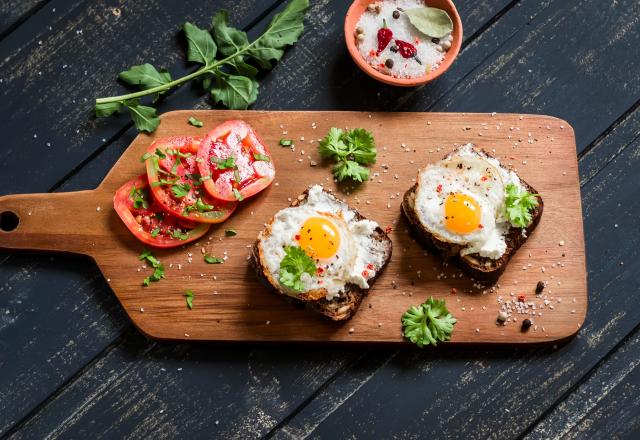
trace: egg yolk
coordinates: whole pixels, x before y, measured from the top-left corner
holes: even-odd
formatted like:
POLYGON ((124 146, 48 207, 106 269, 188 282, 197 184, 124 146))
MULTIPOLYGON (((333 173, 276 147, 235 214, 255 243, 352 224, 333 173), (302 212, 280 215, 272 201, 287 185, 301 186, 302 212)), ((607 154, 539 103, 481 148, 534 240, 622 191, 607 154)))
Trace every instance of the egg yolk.
POLYGON ((299 235, 295 237, 299 242, 300 246, 310 257, 324 259, 334 256, 338 250, 340 242, 340 236, 337 227, 328 219, 321 217, 311 217, 306 220, 302 226, 299 235))
POLYGON ((471 197, 467 195, 459 193, 454 193, 448 195, 445 201, 444 209, 445 213, 445 227, 451 232, 459 234, 467 234, 473 232, 480 226, 481 214, 481 208, 477 202, 471 197))

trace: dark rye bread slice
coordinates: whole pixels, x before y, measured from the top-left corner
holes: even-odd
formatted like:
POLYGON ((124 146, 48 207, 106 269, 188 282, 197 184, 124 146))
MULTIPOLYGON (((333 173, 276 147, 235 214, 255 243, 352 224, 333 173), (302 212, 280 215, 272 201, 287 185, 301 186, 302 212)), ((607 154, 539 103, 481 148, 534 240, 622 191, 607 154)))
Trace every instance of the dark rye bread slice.
MULTIPOLYGON (((415 209, 415 197, 418 185, 416 184, 405 193, 401 207, 404 214, 409 223, 412 236, 424 247, 437 253, 444 259, 451 260, 472 278, 481 283, 487 285, 495 284, 506 268, 508 263, 519 248, 523 245, 539 223, 544 207, 542 198, 538 195, 538 205, 532 213, 532 221, 524 230, 520 228, 511 226, 505 238, 507 246, 505 253, 498 259, 483 257, 476 253, 463 256, 459 253, 463 246, 442 241, 429 232, 420 221, 415 209)), ((521 183, 526 190, 533 194, 539 194, 532 186, 520 179, 521 183)), ((477 150, 488 157, 493 157, 484 150, 477 150)))
MULTIPOLYGON (((251 263, 260 279, 273 291, 291 303, 317 312, 335 321, 342 321, 347 320, 355 314, 368 291, 354 284, 347 283, 343 292, 337 297, 331 300, 326 299, 327 289, 318 289, 306 292, 294 297, 281 290, 278 283, 268 271, 259 245, 260 241, 256 240, 252 250, 251 263)), ((378 226, 374 232, 374 239, 385 244, 385 255, 384 262, 378 271, 368 281, 369 287, 373 285, 390 260, 392 253, 392 242, 385 232, 378 226)), ((304 204, 308 195, 308 189, 292 202, 290 206, 295 207, 304 204)), ((355 215, 356 220, 366 219, 357 210, 350 208, 355 215)), ((271 221, 266 227, 265 231, 269 231, 271 221)))

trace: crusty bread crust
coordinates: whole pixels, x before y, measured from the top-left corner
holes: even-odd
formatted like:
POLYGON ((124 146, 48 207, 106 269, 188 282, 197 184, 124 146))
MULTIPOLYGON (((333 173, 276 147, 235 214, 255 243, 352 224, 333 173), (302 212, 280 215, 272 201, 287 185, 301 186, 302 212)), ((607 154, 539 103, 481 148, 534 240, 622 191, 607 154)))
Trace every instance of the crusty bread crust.
MULTIPOLYGON (((348 283, 340 296, 331 300, 326 299, 327 289, 317 289, 302 293, 293 297, 282 290, 278 282, 273 277, 266 268, 265 258, 259 245, 260 241, 256 240, 252 250, 251 263, 260 279, 273 291, 295 305, 304 306, 321 314, 334 321, 342 321, 347 320, 355 314, 368 291, 354 284, 348 283)), ((378 241, 383 242, 385 246, 385 258, 381 268, 368 281, 369 287, 373 285, 390 260, 392 253, 392 243, 389 236, 378 226, 374 232, 374 238, 378 241)), ((308 189, 291 203, 291 207, 299 206, 304 203, 308 195, 308 189)), ((351 208, 357 220, 366 219, 356 210, 351 208)), ((264 230, 269 231, 273 218, 264 230)))
MULTIPOLYGON (((415 198, 418 185, 416 184, 405 193, 401 207, 402 211, 410 226, 410 230, 413 237, 426 248, 437 253, 443 258, 451 260, 470 276, 477 281, 487 285, 495 284, 505 270, 508 263, 519 248, 523 245, 539 223, 544 207, 543 200, 533 187, 521 179, 522 184, 529 193, 537 194, 538 205, 532 213, 532 222, 524 229, 512 226, 505 237, 507 248, 504 254, 498 259, 483 257, 478 254, 460 255, 461 246, 442 241, 428 231, 420 221, 415 208, 415 198)), ((481 150, 486 157, 492 157, 488 152, 481 150)))

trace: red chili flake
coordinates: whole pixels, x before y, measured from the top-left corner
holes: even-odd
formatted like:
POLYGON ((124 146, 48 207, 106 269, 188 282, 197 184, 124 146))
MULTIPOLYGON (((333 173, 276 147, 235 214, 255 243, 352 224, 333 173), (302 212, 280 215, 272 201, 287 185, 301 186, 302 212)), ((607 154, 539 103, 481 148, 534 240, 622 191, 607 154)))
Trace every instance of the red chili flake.
POLYGON ((323 280, 318 280, 318 284, 323 284, 323 280))
POLYGON ((521 302, 525 302, 525 295, 521 294, 522 295, 518 295, 518 301, 521 302))
POLYGON ((482 176, 481 179, 482 181, 486 181, 488 180, 487 176, 482 176))
POLYGON ((457 290, 456 288, 452 288, 451 290, 451 294, 453 295, 457 294, 457 290))
POLYGON ((443 190, 442 184, 439 184, 436 189, 438 193, 442 192, 442 188, 443 190))
POLYGON ((404 58, 412 58, 416 56, 417 52, 417 50, 415 46, 408 42, 401 40, 395 40, 395 43, 399 50, 400 55, 404 58))
POLYGON ((393 228, 391 226, 387 226, 384 231, 388 234, 392 232, 393 228))
POLYGON ((369 274, 368 271, 364 270, 362 272, 362 276, 366 278, 367 278, 369 274))
POLYGON ((316 272, 318 273, 316 274, 321 274, 325 271, 324 270, 322 267, 318 267, 316 272))
POLYGON ((485 227, 481 224, 480 224, 477 226, 481 229, 482 229, 485 227))
POLYGON ((369 54, 371 57, 376 56, 376 52, 374 50, 370 50, 369 53, 369 54))
POLYGON ((295 240, 299 241, 301 237, 300 236, 299 234, 296 234, 294 238, 295 238, 295 240))
POLYGON ((383 20, 383 27, 377 31, 378 49, 376 55, 380 55, 381 52, 386 48, 393 37, 393 32, 388 27, 387 29, 386 20, 383 20))
POLYGON ((379 63, 379 67, 382 68, 384 68, 386 66, 385 63, 379 63))
POLYGON ((366 267, 370 270, 372 271, 376 268, 372 265, 374 264, 369 263, 366 267))

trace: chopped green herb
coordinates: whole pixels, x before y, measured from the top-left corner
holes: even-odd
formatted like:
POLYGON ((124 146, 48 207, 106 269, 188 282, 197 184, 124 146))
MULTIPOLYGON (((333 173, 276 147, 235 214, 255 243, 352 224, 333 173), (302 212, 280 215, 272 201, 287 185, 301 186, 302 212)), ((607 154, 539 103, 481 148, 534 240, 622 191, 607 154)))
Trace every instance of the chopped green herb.
POLYGON ((241 180, 240 174, 238 168, 235 168, 234 171, 234 181, 239 184, 240 184, 241 180))
POLYGON ((155 153, 156 156, 160 159, 164 159, 166 158, 166 154, 158 148, 156 148, 155 153))
POLYGON ((214 210, 214 206, 204 203, 201 198, 198 198, 194 204, 187 206, 186 205, 185 211, 188 213, 195 211, 199 212, 203 212, 210 211, 214 210))
POLYGON ((517 185, 510 183, 505 188, 506 193, 505 208, 507 218, 513 226, 521 228, 526 228, 532 220, 532 212, 538 204, 537 195, 521 190, 517 185))
POLYGON ((284 147, 288 147, 292 145, 293 143, 293 141, 288 139, 281 139, 279 142, 280 145, 284 147))
POLYGON ((401 321, 403 328, 403 336, 421 348, 428 344, 436 345, 440 341, 448 341, 453 331, 453 326, 457 321, 449 312, 446 307, 444 300, 436 300, 431 297, 424 303, 418 306, 413 306, 403 314, 401 321))
POLYGON ((257 161, 261 161, 270 162, 270 157, 263 154, 258 153, 254 153, 253 155, 255 160, 257 161))
POLYGON ((142 209, 140 208, 146 209, 148 208, 147 195, 146 191, 144 189, 133 186, 130 193, 130 197, 133 201, 133 205, 135 209, 142 209))
POLYGON ((235 199, 239 201, 243 201, 244 200, 244 196, 235 188, 233 188, 233 192, 235 199))
POLYGON ((153 231, 152 229, 151 236, 155 238, 156 237, 158 236, 160 232, 160 228, 155 228, 153 231))
POLYGON ((299 292, 304 291, 305 285, 300 277, 305 273, 311 276, 315 275, 317 268, 314 260, 305 253, 300 247, 292 246, 285 247, 285 255, 280 264, 280 269, 279 280, 281 284, 299 292))
POLYGON ((222 258, 211 256, 205 254, 204 257, 204 261, 208 264, 220 264, 224 263, 224 260, 222 258))
POLYGON ((148 152, 144 154, 143 154, 140 159, 140 162, 144 162, 148 159, 152 157, 153 155, 153 154, 148 152))
POLYGON ((237 235, 237 231, 234 229, 225 229, 225 236, 230 237, 235 236, 237 235))
POLYGON ((188 308, 191 309, 193 308, 193 304, 194 294, 192 290, 187 290, 184 295, 186 298, 186 303, 188 308))
POLYGON ((333 160, 337 162, 332 169, 337 180, 341 181, 348 178, 359 182, 363 182, 369 178, 369 170, 361 165, 375 164, 377 153, 373 137, 371 133, 361 128, 358 128, 347 131, 338 128, 332 127, 327 135, 319 144, 319 153, 323 158, 333 160))
POLYGON ((181 240, 183 240, 183 241, 188 239, 188 233, 183 232, 181 229, 177 228, 176 228, 171 231, 171 237, 181 240))
POLYGON ((172 185, 171 189, 173 194, 176 198, 182 198, 189 194, 188 193, 191 189, 191 185, 187 183, 184 183, 180 184, 176 184, 172 185))
POLYGON ((189 117, 188 122, 191 125, 197 127, 203 127, 203 122, 199 120, 194 117, 189 117))
POLYGON ((217 157, 211 157, 210 160, 211 163, 216 165, 217 170, 231 169, 236 167, 235 161, 234 157, 229 157, 225 159, 215 158, 217 157))
POLYGON ((148 249, 144 249, 138 258, 142 261, 145 260, 154 268, 153 274, 145 278, 142 283, 145 286, 149 286, 150 282, 156 282, 163 278, 165 278, 164 267, 152 254, 148 249))

